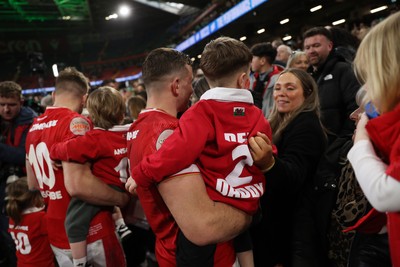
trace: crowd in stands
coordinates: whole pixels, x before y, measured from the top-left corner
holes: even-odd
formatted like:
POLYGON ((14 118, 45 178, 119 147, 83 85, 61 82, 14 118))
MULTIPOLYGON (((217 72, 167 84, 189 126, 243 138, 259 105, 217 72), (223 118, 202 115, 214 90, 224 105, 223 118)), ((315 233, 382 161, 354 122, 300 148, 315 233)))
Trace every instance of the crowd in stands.
POLYGON ((400 266, 400 137, 400 77, 400 49, 398 44, 400 28, 400 12, 395 12, 383 20, 374 22, 368 27, 362 23, 350 31, 336 27, 313 27, 302 33, 301 46, 286 44, 279 40, 248 45, 231 37, 218 37, 205 46, 198 66, 185 54, 170 48, 157 48, 143 55, 130 57, 135 66, 115 68, 127 63, 122 60, 103 62, 101 67, 88 64, 88 72, 81 72, 73 67, 64 68, 55 80, 55 92, 21 95, 26 83, 0 81, 0 266, 110 266, 295 267, 325 267, 400 266), (141 72, 142 78, 118 83, 114 78, 141 72), (101 85, 90 86, 90 79, 102 79, 101 85))
MULTIPOLYGON (((161 43, 143 44, 143 46, 131 46, 129 39, 121 39, 115 38, 96 42, 88 40, 83 43, 79 57, 80 69, 88 76, 91 81, 120 78, 138 74, 141 70, 141 65, 150 47, 156 47, 161 46, 161 43)), ((161 36, 157 39, 161 40, 169 46, 173 46, 183 41, 236 4, 238 0, 230 1, 213 1, 201 10, 197 12, 183 17, 175 24, 165 31, 165 36, 172 36, 172 39, 161 36), (194 21, 198 21, 185 33, 180 35, 180 32, 194 21), (201 16, 205 11, 214 5, 216 6, 206 16, 201 16)), ((21 85, 23 89, 50 87, 54 86, 54 78, 48 67, 42 75, 22 73, 17 79, 13 79, 21 85)), ((355 21, 350 25, 346 23, 343 27, 349 30, 355 38, 352 42, 356 42, 362 39, 369 30, 372 27, 382 19, 367 20, 355 21)), ((284 44, 280 38, 271 44, 275 47, 283 45, 280 50, 285 49, 286 51, 293 50, 302 50, 303 44, 300 32, 292 37, 294 38, 284 44)), ((253 38, 256 37, 256 33, 249 33, 248 40, 250 47, 253 38)), ((12 77, 12 74, 6 76, 12 77)))

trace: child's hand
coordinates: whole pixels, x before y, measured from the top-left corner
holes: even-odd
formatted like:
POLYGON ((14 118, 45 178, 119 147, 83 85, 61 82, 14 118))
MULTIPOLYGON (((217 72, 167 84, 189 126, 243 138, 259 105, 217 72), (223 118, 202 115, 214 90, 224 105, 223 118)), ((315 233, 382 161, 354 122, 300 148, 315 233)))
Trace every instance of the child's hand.
POLYGON ((367 131, 365 127, 369 120, 366 114, 364 113, 363 113, 359 115, 359 119, 357 123, 356 131, 355 132, 354 143, 355 143, 361 140, 369 140, 369 136, 367 131))
POLYGON ((136 187, 137 189, 137 185, 135 181, 134 181, 132 177, 129 177, 127 180, 127 181, 125 185, 126 190, 131 194, 134 194, 135 192, 136 187))
POLYGON ((57 171, 58 170, 62 167, 62 163, 59 161, 55 161, 51 160, 51 164, 53 169, 57 171))
POLYGON ((274 162, 272 146, 271 142, 267 136, 265 134, 258 132, 256 136, 249 139, 250 152, 254 161, 254 163, 260 170, 264 170, 269 169, 269 168, 274 162))

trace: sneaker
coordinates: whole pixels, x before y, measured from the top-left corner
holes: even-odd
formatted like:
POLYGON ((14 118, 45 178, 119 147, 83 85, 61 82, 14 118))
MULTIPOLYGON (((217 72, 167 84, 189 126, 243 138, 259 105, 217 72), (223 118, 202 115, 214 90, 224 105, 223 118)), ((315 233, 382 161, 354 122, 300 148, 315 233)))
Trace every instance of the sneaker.
POLYGON ((121 239, 121 240, 128 236, 132 234, 131 230, 125 225, 121 225, 117 227, 117 232, 121 239))

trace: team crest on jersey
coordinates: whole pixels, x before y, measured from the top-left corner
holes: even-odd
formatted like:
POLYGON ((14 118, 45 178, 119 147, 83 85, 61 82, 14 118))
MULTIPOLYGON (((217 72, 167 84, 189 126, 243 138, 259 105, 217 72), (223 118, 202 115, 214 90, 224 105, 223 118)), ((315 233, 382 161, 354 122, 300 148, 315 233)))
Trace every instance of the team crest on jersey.
POLYGON ((233 115, 236 116, 245 116, 245 108, 243 107, 234 107, 233 110, 233 115))
POLYGON ((88 122, 84 118, 78 117, 74 118, 73 118, 70 123, 70 130, 73 134, 78 135, 83 135, 88 131, 90 130, 90 126, 88 122))

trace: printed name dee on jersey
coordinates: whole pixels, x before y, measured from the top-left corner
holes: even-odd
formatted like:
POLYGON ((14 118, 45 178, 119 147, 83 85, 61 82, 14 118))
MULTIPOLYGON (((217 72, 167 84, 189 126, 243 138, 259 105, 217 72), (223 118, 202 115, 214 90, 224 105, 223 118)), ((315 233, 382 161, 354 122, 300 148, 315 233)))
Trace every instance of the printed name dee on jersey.
POLYGON ((224 139, 229 142, 241 143, 245 143, 247 140, 248 133, 224 133, 224 139))
POLYGON ((222 179, 217 179, 216 188, 216 190, 222 194, 224 196, 230 197, 233 198, 240 198, 244 199, 251 198, 259 198, 263 195, 264 191, 263 188, 263 184, 261 183, 256 184, 238 188, 235 188, 229 184, 226 180, 222 179))
POLYGON ((53 191, 44 190, 46 191, 41 191, 41 194, 43 198, 46 198, 47 197, 52 200, 61 199, 63 198, 61 192, 62 191, 51 192, 53 191))
POLYGON ((127 141, 129 141, 137 138, 137 136, 139 132, 139 130, 136 130, 132 132, 128 132, 126 136, 127 141))
POLYGON ((114 155, 122 155, 127 153, 127 148, 117 148, 119 149, 114 149, 114 155))
POLYGON ((70 130, 73 134, 78 135, 83 135, 88 131, 90 130, 90 126, 88 122, 84 118, 78 117, 74 118, 73 118, 70 123, 70 130))
POLYGON ((46 123, 37 123, 33 124, 29 131, 30 132, 36 131, 37 130, 41 130, 49 128, 56 126, 56 125, 58 121, 59 120, 52 120, 46 123))

